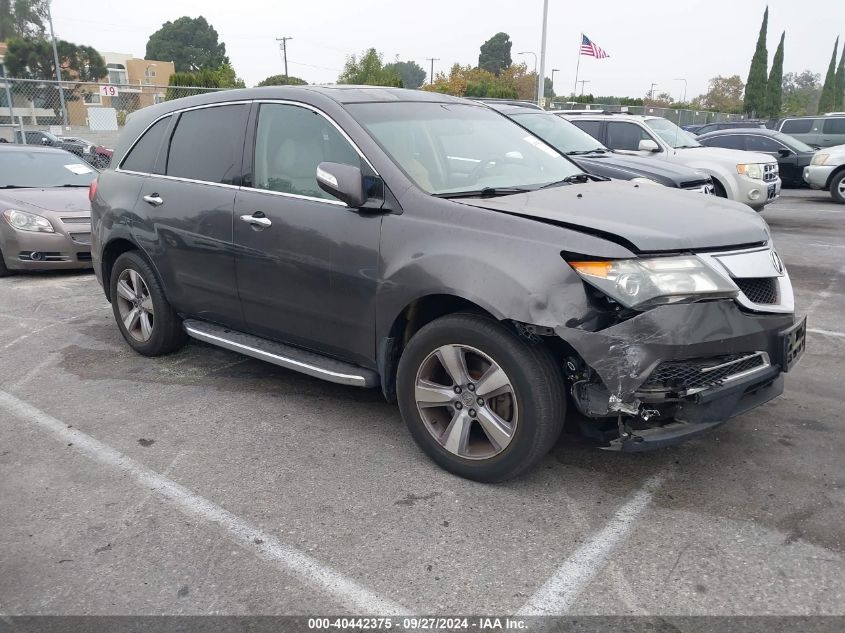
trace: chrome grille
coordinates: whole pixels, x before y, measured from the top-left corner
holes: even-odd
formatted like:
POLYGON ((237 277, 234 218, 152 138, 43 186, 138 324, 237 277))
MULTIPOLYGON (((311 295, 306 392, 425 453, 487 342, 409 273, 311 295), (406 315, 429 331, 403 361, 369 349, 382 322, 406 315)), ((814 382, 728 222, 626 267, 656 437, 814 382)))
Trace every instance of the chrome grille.
POLYGON ((728 355, 704 359, 694 359, 678 361, 667 361, 660 363, 641 387, 640 391, 662 391, 669 390, 681 392, 699 391, 717 386, 748 372, 769 366, 768 356, 762 351, 752 353, 728 355))
POLYGON ((779 169, 777 163, 763 165, 764 181, 767 182, 772 182, 778 179, 779 169))
POLYGON ((765 277, 761 278, 737 278, 733 280, 751 303, 769 305, 778 303, 778 289, 777 278, 771 277, 765 277))

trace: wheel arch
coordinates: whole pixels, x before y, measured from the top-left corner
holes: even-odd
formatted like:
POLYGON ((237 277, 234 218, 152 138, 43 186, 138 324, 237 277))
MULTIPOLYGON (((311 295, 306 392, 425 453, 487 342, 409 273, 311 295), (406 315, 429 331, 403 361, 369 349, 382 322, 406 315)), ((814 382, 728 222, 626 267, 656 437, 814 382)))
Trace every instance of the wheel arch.
POLYGON ((834 169, 829 176, 825 184, 825 189, 829 191, 832 184, 833 180, 837 177, 843 172, 845 172, 845 162, 834 169))
MULTIPOLYGON (((161 277, 158 272, 157 268, 152 260, 142 248, 134 241, 124 236, 114 238, 108 241, 103 249, 101 259, 101 269, 104 292, 108 301, 111 301, 111 290, 110 285, 111 275, 114 263, 122 254, 132 251, 137 251, 147 262, 161 281, 161 277)), ((166 290, 162 285, 162 290, 167 294, 166 290)))

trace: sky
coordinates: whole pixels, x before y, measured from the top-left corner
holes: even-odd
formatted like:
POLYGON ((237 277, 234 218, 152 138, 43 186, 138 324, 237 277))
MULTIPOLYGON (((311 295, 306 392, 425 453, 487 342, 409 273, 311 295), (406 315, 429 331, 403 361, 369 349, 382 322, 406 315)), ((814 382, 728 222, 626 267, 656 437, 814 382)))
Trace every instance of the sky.
MULTIPOLYGON (((53 19, 57 37, 105 51, 127 53, 143 58, 148 37, 169 19, 202 15, 214 26, 238 75, 251 87, 267 76, 285 72, 277 37, 288 36, 288 72, 311 83, 335 83, 348 55, 374 46, 388 60, 414 60, 429 72, 429 57, 435 57, 435 72, 448 70, 453 63, 477 65, 480 44, 500 30, 511 35, 513 61, 525 60, 530 70, 534 68, 534 56, 516 54, 525 50, 540 54, 543 0, 431 0, 411 2, 404 0, 144 0, 135 2, 92 0, 53 0, 53 19)), ((581 31, 611 56, 607 59, 581 58, 580 79, 588 80, 584 92, 599 95, 644 96, 655 82, 655 93, 668 92, 677 100, 683 96, 685 77, 689 99, 706 91, 710 77, 737 74, 746 80, 766 0, 603 0, 549 0, 546 75, 555 67, 554 86, 556 94, 573 93, 581 31)), ((786 30, 784 72, 810 69, 824 76, 836 36, 845 37, 845 0, 769 0, 768 46, 770 63, 782 31, 786 30)))

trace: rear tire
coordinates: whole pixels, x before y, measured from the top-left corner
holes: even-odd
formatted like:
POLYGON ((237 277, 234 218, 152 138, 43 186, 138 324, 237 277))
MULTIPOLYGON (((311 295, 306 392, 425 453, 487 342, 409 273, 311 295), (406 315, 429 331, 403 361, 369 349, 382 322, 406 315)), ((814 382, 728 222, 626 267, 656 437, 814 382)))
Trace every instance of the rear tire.
POLYGON ((168 302, 156 274, 148 262, 136 251, 129 251, 119 256, 112 267, 110 283, 110 295, 115 318, 122 335, 131 348, 140 354, 151 357, 165 355, 180 349, 188 339, 183 329, 181 320, 168 302))
POLYGON ((441 467, 459 476, 483 482, 498 482, 518 476, 535 466, 553 446, 562 431, 565 415, 564 378, 546 348, 526 342, 502 324, 489 318, 472 314, 455 314, 440 318, 424 326, 411 338, 400 359, 397 377, 397 395, 401 414, 414 440, 441 467))
POLYGON ((842 171, 833 178, 830 185, 830 193, 834 201, 841 204, 845 204, 845 171, 842 171))

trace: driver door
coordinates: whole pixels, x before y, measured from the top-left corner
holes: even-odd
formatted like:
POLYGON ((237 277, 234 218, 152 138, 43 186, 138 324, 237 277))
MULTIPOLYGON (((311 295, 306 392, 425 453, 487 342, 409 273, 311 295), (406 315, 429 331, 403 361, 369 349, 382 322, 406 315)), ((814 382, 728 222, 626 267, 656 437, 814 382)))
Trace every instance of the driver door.
POLYGON ((654 157, 657 152, 647 151, 643 151, 639 149, 639 143, 643 140, 650 140, 655 142, 659 148, 662 144, 642 127, 634 123, 622 121, 609 121, 606 128, 607 146, 624 154, 648 157, 654 157))

